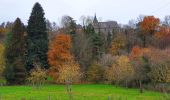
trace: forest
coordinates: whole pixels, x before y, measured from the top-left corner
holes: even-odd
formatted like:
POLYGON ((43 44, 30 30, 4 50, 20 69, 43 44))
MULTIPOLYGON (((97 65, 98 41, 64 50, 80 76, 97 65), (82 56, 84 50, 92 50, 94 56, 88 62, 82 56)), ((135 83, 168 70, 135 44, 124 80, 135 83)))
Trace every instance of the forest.
POLYGON ((82 24, 77 24, 73 18, 67 15, 63 16, 61 22, 61 26, 57 26, 55 22, 51 22, 45 18, 45 13, 42 7, 39 3, 35 3, 29 18, 28 22, 25 26, 19 17, 13 22, 4 22, 0 24, 0 86, 6 86, 25 85, 30 84, 38 88, 44 84, 55 84, 59 85, 64 84, 68 86, 66 91, 71 92, 70 85, 73 84, 109 84, 129 88, 135 88, 139 89, 141 93, 146 92, 143 90, 148 90, 157 91, 165 93, 170 93, 170 16, 165 16, 164 21, 154 16, 140 16, 135 20, 130 20, 128 24, 124 25, 120 24, 111 31, 113 32, 103 32, 99 30, 97 33, 94 24, 94 18, 89 16, 82 16, 81 19, 82 24))

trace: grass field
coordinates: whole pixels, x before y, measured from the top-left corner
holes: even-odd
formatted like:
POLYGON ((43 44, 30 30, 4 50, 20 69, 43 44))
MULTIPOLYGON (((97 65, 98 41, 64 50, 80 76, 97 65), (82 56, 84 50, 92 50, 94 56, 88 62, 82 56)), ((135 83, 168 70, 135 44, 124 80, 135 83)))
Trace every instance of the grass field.
MULTIPOLYGON (((74 100, 165 100, 161 98, 165 95, 157 92, 146 91, 142 94, 140 94, 138 89, 129 89, 120 87, 116 87, 111 85, 73 85, 73 92, 74 100), (109 98, 111 99, 108 99, 109 98)), ((32 87, 28 86, 10 86, 0 87, 0 100, 68 100, 68 96, 66 92, 65 91, 65 87, 62 85, 46 85, 44 86, 43 86, 39 89, 33 89, 32 87)))

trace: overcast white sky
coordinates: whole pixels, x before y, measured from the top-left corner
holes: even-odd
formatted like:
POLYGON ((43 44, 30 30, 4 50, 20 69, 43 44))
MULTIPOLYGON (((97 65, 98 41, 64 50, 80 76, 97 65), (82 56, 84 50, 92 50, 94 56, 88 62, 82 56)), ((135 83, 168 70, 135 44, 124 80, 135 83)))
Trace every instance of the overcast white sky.
POLYGON ((104 21, 109 20, 114 20, 119 22, 117 23, 121 23, 126 24, 131 19, 135 19, 140 15, 153 15, 162 19, 163 19, 165 15, 170 15, 170 0, 0 0, 0 23, 4 21, 14 21, 16 17, 20 17, 22 21, 26 24, 31 12, 33 6, 35 2, 39 2, 42 6, 45 12, 45 17, 51 21, 53 21, 58 22, 62 15, 68 15, 72 17, 76 20, 79 20, 80 16, 85 15, 94 16, 95 12, 97 15, 97 17, 101 17, 103 22, 104 21))

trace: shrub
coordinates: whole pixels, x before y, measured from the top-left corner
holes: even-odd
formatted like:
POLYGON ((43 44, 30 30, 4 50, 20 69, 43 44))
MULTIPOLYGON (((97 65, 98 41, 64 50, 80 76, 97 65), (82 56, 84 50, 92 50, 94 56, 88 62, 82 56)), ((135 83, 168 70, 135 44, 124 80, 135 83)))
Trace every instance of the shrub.
POLYGON ((45 83, 47 78, 47 71, 43 69, 41 69, 41 67, 37 64, 35 64, 35 68, 31 70, 30 75, 28 78, 28 82, 34 86, 34 87, 38 87, 37 88, 45 83))

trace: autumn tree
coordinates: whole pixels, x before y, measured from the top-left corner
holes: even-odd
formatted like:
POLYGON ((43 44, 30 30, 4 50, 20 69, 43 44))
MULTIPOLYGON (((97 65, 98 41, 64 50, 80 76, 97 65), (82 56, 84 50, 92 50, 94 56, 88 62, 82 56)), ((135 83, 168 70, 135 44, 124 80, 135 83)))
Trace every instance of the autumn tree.
POLYGON ((69 98, 72 99, 72 91, 71 84, 80 80, 80 69, 79 65, 75 62, 73 55, 71 53, 72 42, 71 41, 71 37, 70 35, 62 34, 58 34, 50 44, 48 54, 48 60, 50 65, 49 74, 54 80, 57 83, 64 83, 66 85, 67 93, 69 94, 69 98))
POLYGON ((123 53, 125 49, 126 43, 126 39, 125 35, 120 33, 121 34, 117 34, 116 36, 112 41, 110 51, 112 55, 118 55, 123 53))
POLYGON ((65 63, 70 61, 74 61, 74 58, 70 51, 72 46, 71 41, 71 39, 70 35, 62 34, 58 34, 53 40, 50 44, 48 54, 48 61, 50 65, 49 73, 51 77, 52 76, 55 81, 57 82, 59 77, 59 71, 65 63))
POLYGON ((5 76, 9 84, 23 84, 25 82, 26 72, 24 64, 25 64, 25 55, 24 57, 25 53, 25 29, 23 23, 19 20, 21 19, 17 18, 12 29, 12 33, 13 35, 11 36, 9 42, 8 40, 8 45, 6 47, 5 57, 6 59, 6 63, 5 76))
POLYGON ((146 54, 146 58, 148 59, 150 67, 150 71, 148 75, 149 75, 149 76, 153 83, 154 81, 154 83, 161 82, 168 83, 169 81, 169 74, 170 66, 169 68, 170 62, 169 57, 170 57, 169 53, 170 51, 169 49, 163 50, 156 49, 152 48, 151 51, 153 52, 149 52, 146 54))
POLYGON ((2 79, 3 75, 2 75, 5 68, 5 48, 3 44, 0 44, 0 79, 2 79))
POLYGON ((106 68, 105 75, 106 79, 111 82, 113 82, 117 84, 120 84, 122 81, 127 87, 128 80, 129 82, 134 74, 134 70, 132 65, 128 57, 126 56, 119 56, 121 57, 117 57, 116 61, 115 61, 110 68, 109 66, 107 70, 106 68))
POLYGON ((47 76, 47 70, 43 69, 42 69, 40 65, 36 63, 34 63, 35 68, 30 71, 30 75, 27 79, 30 84, 34 87, 38 88, 46 82, 47 76))
POLYGON ((33 6, 32 12, 28 21, 27 32, 28 33, 26 41, 27 41, 27 50, 26 59, 27 61, 26 65, 27 63, 26 69, 27 67, 27 71, 30 71, 33 67, 34 69, 33 62, 37 62, 37 63, 41 64, 41 67, 46 68, 48 68, 47 54, 48 50, 48 35, 46 25, 46 21, 44 15, 44 11, 40 4, 39 3, 35 3, 34 8, 33 6))
POLYGON ((104 70, 102 65, 101 67, 98 63, 97 65, 97 62, 93 63, 89 66, 87 73, 87 78, 89 82, 100 83, 102 82, 103 78, 103 72, 104 70))
POLYGON ((2 28, 1 26, 0 31, 0 42, 3 42, 4 38, 6 35, 6 33, 9 31, 5 28, 2 28))
POLYGON ((164 49, 168 47, 169 46, 170 38, 170 27, 168 26, 163 25, 159 27, 159 31, 156 32, 154 36, 155 36, 154 46, 160 48, 160 49, 164 49))
POLYGON ((158 29, 160 22, 159 18, 155 18, 154 16, 146 16, 146 18, 145 16, 143 20, 140 24, 140 27, 142 31, 143 31, 141 35, 142 35, 143 45, 145 48, 146 46, 146 37, 148 37, 149 35, 149 37, 153 36, 157 29, 158 29))
POLYGON ((129 57, 133 66, 134 70, 134 74, 133 78, 136 83, 136 84, 140 89, 141 94, 143 91, 143 84, 146 83, 150 82, 150 80, 148 74, 150 71, 148 59, 145 58, 144 55, 149 52, 150 52, 150 49, 146 48, 142 48, 138 46, 134 46, 132 49, 132 50, 129 57))
POLYGON ((80 72, 80 68, 78 64, 72 59, 72 60, 66 62, 62 62, 64 63, 60 66, 59 73, 58 81, 61 83, 64 83, 66 87, 67 93, 69 95, 69 99, 72 100, 73 98, 72 91, 72 87, 70 86, 74 83, 80 82, 80 79, 82 75, 80 72))

